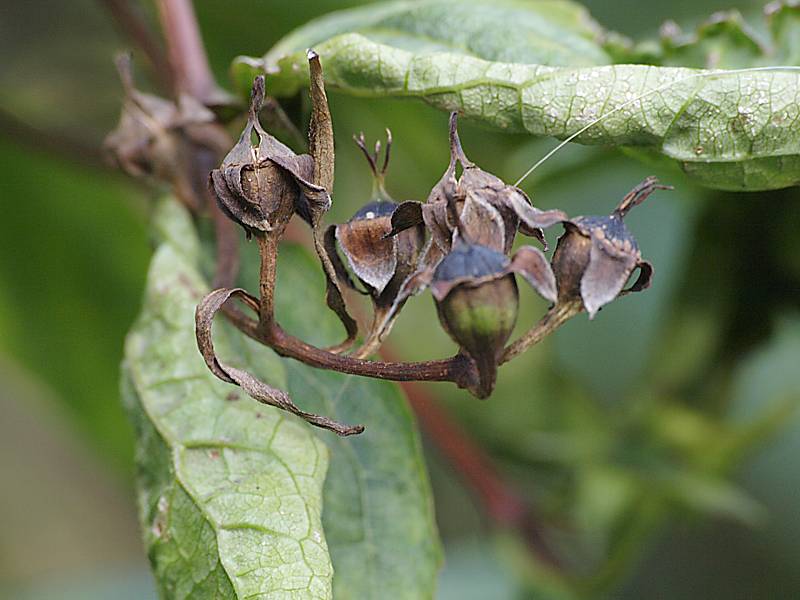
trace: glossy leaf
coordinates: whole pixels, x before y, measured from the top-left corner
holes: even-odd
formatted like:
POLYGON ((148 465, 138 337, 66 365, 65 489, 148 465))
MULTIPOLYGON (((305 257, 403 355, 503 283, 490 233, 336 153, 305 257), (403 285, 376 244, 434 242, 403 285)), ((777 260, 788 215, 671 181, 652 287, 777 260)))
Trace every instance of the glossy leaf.
MULTIPOLYGON (((586 26, 579 23, 566 27, 563 19, 550 20, 531 5, 479 2, 465 4, 431 0, 420 3, 394 3, 332 16, 309 25, 279 42, 263 59, 237 59, 234 70, 237 81, 246 81, 259 71, 269 74, 268 88, 272 94, 292 94, 308 79, 302 49, 312 42, 325 63, 327 83, 350 94, 380 97, 415 97, 446 111, 459 110, 464 116, 501 129, 565 139, 604 114, 610 116, 575 139, 581 143, 636 147, 657 152, 677 161, 688 174, 702 184, 721 189, 742 190, 775 189, 797 184, 800 164, 800 132, 795 124, 800 112, 800 70, 733 72, 629 64, 589 66, 574 59, 569 53, 549 56, 532 50, 523 42, 532 32, 530 22, 567 40, 585 39, 586 26), (472 33, 475 41, 465 42, 461 30, 472 33), (474 22, 481 22, 479 34, 470 28, 474 22), (576 33, 570 37, 562 31, 571 27, 576 33), (459 19, 462 11, 468 11, 469 18, 459 19)), ((589 64, 612 62, 598 45, 589 64)), ((788 43, 782 29, 774 31, 775 43, 788 43)), ((752 64, 764 65, 763 56, 752 64)), ((747 61, 737 55, 736 65, 747 61)))
MULTIPOLYGON (((174 202, 162 205, 156 229, 172 235, 158 247, 149 270, 143 312, 126 339, 123 392, 137 432, 137 455, 140 514, 147 550, 162 596, 172 598, 206 597, 223 598, 281 597, 290 598, 331 598, 332 569, 321 524, 322 488, 328 462, 328 450, 306 424, 275 409, 250 401, 234 388, 216 379, 204 365, 194 342, 194 308, 207 288, 195 265, 200 249, 186 213, 174 202)), ((273 353, 223 326, 216 334, 218 351, 228 360, 277 385, 285 386, 284 368, 273 353)))

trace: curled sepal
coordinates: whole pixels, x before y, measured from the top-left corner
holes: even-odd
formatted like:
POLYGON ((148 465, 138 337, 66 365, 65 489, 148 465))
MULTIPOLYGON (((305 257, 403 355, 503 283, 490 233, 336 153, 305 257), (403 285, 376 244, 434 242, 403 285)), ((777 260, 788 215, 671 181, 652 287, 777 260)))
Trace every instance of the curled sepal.
POLYGON ((589 316, 593 318, 600 308, 617 297, 622 290, 637 263, 636 254, 619 249, 607 240, 593 236, 590 252, 590 259, 581 281, 581 296, 589 316))
POLYGON ((423 203, 417 201, 409 200, 399 204, 391 216, 391 223, 392 227, 387 236, 392 236, 412 227, 419 225, 424 224, 423 211, 423 203))
POLYGON ((453 236, 452 244, 456 245, 460 240, 467 242, 489 247, 504 254, 507 250, 506 237, 507 233, 505 223, 499 211, 478 194, 471 190, 466 195, 453 236))
POLYGON ((339 318, 345 328, 347 336, 344 341, 330 348, 330 352, 341 352, 351 347, 358 333, 358 325, 348 312, 340 285, 333 255, 326 246, 325 233, 322 220, 325 213, 331 207, 331 200, 328 192, 332 190, 334 181, 334 143, 332 125, 324 84, 323 73, 318 54, 311 49, 307 53, 309 65, 312 112, 309 134, 309 146, 312 156, 310 173, 314 188, 326 190, 324 197, 313 193, 313 189, 303 190, 305 203, 297 212, 311 224, 314 247, 324 271, 326 279, 326 304, 339 318))
POLYGON ((633 284, 628 288, 622 291, 621 294, 625 294, 629 293, 642 291, 649 288, 651 284, 654 272, 654 268, 650 262, 645 260, 640 260, 637 264, 639 271, 639 275, 633 284))
MULTIPOLYGON (((310 93, 312 105, 311 118, 309 128, 309 150, 314 161, 314 170, 313 179, 315 184, 329 191, 333 190, 334 180, 334 169, 335 159, 332 120, 329 109, 324 83, 324 79, 319 56, 314 50, 308 50, 307 55, 309 64, 310 82, 310 93)), ((315 208, 324 212, 328 210, 329 205, 316 207, 315 208)))
POLYGON ((288 394, 261 381, 248 372, 228 365, 219 360, 214 349, 211 330, 214 316, 229 299, 236 298, 241 300, 249 307, 257 311, 259 301, 241 288, 221 288, 213 291, 204 297, 197 307, 195 316, 197 345, 208 367, 215 376, 222 380, 239 386, 250 396, 260 402, 294 414, 312 425, 332 431, 341 436, 359 434, 365 430, 362 425, 350 426, 339 423, 326 417, 303 411, 293 403, 288 394))
POLYGON ((347 309, 338 279, 336 269, 324 245, 324 237, 315 230, 314 239, 315 249, 321 261, 326 278, 326 304, 338 317, 346 331, 347 336, 344 341, 327 349, 331 352, 338 353, 346 350, 351 347, 355 340, 358 332, 358 324, 350 315, 347 309))
POLYGON ((543 211, 531 205, 529 199, 521 189, 505 183, 498 177, 480 168, 467 158, 462 148, 457 128, 457 113, 453 112, 450 117, 450 161, 444 174, 432 189, 425 204, 403 206, 393 221, 392 235, 422 220, 435 242, 445 254, 449 252, 453 244, 461 236, 463 241, 487 245, 506 254, 510 253, 517 231, 536 238, 546 247, 543 229, 566 220, 568 216, 561 210, 543 211), (463 170, 460 177, 456 177, 456 169, 459 164, 463 170))
MULTIPOLYGON (((503 196, 503 206, 512 212, 516 218, 518 230, 527 236, 536 238, 547 251, 548 245, 542 230, 548 228, 567 219, 566 213, 558 209, 542 210, 533 206, 525 193, 515 188, 503 196)), ((507 217, 507 221, 514 222, 513 218, 507 217)))
POLYGON ((540 249, 530 246, 523 246, 516 252, 511 261, 510 270, 520 275, 545 299, 553 303, 557 302, 557 288, 555 276, 547 259, 540 249))
POLYGON ((565 233, 559 240, 553 259, 552 266, 557 280, 559 302, 566 302, 580 298, 591 319, 605 305, 621 294, 643 290, 649 287, 653 272, 652 264, 642 259, 637 242, 625 224, 623 219, 631 209, 642 202, 655 191, 672 189, 658 183, 656 178, 648 177, 626 195, 610 216, 577 217, 564 222, 565 233), (627 291, 623 289, 630 276, 638 267, 640 275, 627 291))

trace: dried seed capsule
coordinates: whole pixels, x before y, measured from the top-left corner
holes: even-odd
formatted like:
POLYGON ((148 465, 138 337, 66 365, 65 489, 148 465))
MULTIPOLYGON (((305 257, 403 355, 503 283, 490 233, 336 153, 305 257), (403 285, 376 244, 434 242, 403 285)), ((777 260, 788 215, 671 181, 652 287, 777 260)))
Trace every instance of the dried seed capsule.
POLYGON ((627 194, 611 215, 579 217, 563 221, 566 233, 559 239, 552 263, 558 286, 558 298, 561 303, 579 298, 592 319, 600 308, 621 294, 646 289, 650 285, 653 269, 650 263, 642 259, 638 244, 623 221, 629 210, 643 201, 657 189, 672 189, 667 186, 659 185, 655 177, 649 177, 627 194), (629 289, 622 290, 633 271, 639 268, 639 277, 629 289))
POLYGON ((433 188, 425 203, 403 203, 393 219, 393 232, 401 231, 405 227, 424 222, 441 253, 449 252, 453 242, 458 236, 456 221, 460 219, 462 228, 471 242, 485 245, 505 253, 510 252, 517 231, 536 238, 546 246, 542 229, 567 219, 566 214, 559 210, 544 211, 532 206, 526 194, 515 186, 507 184, 494 175, 481 169, 467 158, 462 149, 457 130, 457 113, 452 113, 450 120, 450 163, 442 178, 433 188), (456 166, 460 163, 463 169, 461 177, 456 179, 456 166))
POLYGON ((357 211, 347 223, 336 226, 335 235, 354 273, 365 286, 378 304, 391 303, 399 285, 415 269, 424 239, 424 229, 421 222, 392 236, 392 219, 399 205, 393 200, 384 187, 384 180, 389 161, 392 142, 391 131, 387 129, 387 140, 383 165, 378 169, 377 162, 381 147, 380 142, 376 142, 374 153, 367 150, 363 133, 354 139, 368 160, 373 176, 373 188, 370 201, 357 211))
POLYGON ((137 90, 134 84, 130 55, 123 54, 117 57, 116 63, 125 93, 119 124, 104 140, 104 149, 119 168, 135 178, 152 178, 171 185, 176 196, 187 206, 196 212, 203 207, 206 192, 205 180, 207 173, 225 152, 229 143, 227 133, 216 123, 214 113, 189 95, 182 95, 177 103, 137 90))
POLYGON ((391 133, 388 129, 385 159, 380 169, 376 166, 381 143, 376 143, 374 154, 368 150, 362 133, 356 141, 369 162, 373 175, 373 188, 371 200, 354 214, 348 222, 329 228, 326 241, 329 254, 335 262, 339 278, 354 287, 343 265, 337 261, 334 240, 338 242, 351 270, 363 285, 372 299, 375 313, 373 325, 365 340, 363 347, 355 356, 367 356, 375 350, 391 326, 391 320, 385 320, 386 313, 393 304, 401 285, 417 266, 420 251, 424 243, 424 229, 421 223, 390 236, 392 229, 392 217, 399 205, 387 193, 383 184, 392 141, 391 133))
POLYGON ((370 294, 376 298, 381 294, 393 277, 398 263, 397 250, 398 242, 396 237, 385 237, 391 229, 391 216, 397 206, 395 202, 383 200, 370 201, 363 207, 346 223, 336 226, 335 235, 353 273, 367 288, 370 294))
POLYGON ((297 209, 312 200, 325 204, 331 203, 327 190, 313 183, 314 171, 314 160, 308 155, 297 155, 263 129, 258 119, 258 113, 264 101, 264 77, 260 76, 254 80, 248 121, 237 143, 229 152, 218 169, 212 171, 211 180, 220 208, 233 220, 240 224, 249 234, 273 231, 278 235, 297 209), (252 139, 254 134, 259 142, 253 146, 252 139))

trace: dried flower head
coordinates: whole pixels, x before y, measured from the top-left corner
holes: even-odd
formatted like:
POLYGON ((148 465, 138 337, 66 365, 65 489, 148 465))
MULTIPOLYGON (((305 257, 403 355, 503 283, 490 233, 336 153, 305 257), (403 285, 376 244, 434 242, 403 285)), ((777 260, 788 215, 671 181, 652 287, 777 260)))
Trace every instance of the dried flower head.
POLYGON ((120 119, 116 129, 107 135, 103 147, 118 167, 132 177, 154 179, 172 186, 177 197, 187 206, 194 210, 201 209, 207 171, 213 166, 229 145, 228 136, 216 122, 214 113, 189 95, 181 95, 177 104, 169 100, 139 91, 134 84, 130 54, 120 54, 115 61, 125 93, 120 119))
POLYGON ((599 309, 622 293, 640 291, 649 287, 653 272, 652 264, 642 258, 637 242, 624 223, 624 217, 633 207, 641 203, 656 190, 673 188, 660 185, 655 177, 648 177, 625 196, 617 208, 608 216, 584 216, 564 220, 565 233, 559 240, 553 258, 552 265, 558 284, 559 302, 580 298, 591 319, 599 309), (623 289, 630 276, 638 267, 640 276, 628 290, 623 289))
POLYGON ((402 204, 393 217, 393 233, 423 221, 442 253, 448 252, 458 234, 453 214, 460 218, 470 239, 487 245, 507 254, 511 249, 517 231, 535 237, 546 246, 542 229, 563 221, 568 217, 560 210, 543 211, 532 206, 527 196, 522 190, 479 168, 467 158, 462 149, 457 130, 457 112, 450 115, 450 162, 443 176, 433 188, 426 203, 407 202, 402 204), (463 170, 460 177, 456 178, 456 167, 460 164, 463 170))
POLYGON ((237 142, 224 159, 220 167, 212 171, 211 180, 220 208, 233 220, 241 225, 249 235, 283 229, 296 211, 303 215, 309 215, 311 210, 309 203, 318 206, 320 210, 327 210, 330 204, 330 195, 326 189, 313 183, 314 171, 314 161, 310 155, 298 155, 265 131, 259 122, 258 113, 264 101, 264 76, 259 76, 254 80, 247 123, 237 142))
POLYGON ((400 204, 393 214, 391 236, 423 222, 431 237, 425 248, 417 270, 404 283, 397 295, 393 309, 388 313, 391 318, 397 308, 410 296, 418 293, 430 284, 437 266, 459 239, 471 243, 485 246, 503 254, 510 253, 517 230, 544 243, 543 229, 567 219, 566 213, 559 210, 543 211, 532 206, 524 192, 476 166, 464 155, 457 130, 457 113, 450 114, 450 161, 447 169, 424 203, 408 201, 400 204), (464 171, 456 178, 456 168, 459 163, 464 171))

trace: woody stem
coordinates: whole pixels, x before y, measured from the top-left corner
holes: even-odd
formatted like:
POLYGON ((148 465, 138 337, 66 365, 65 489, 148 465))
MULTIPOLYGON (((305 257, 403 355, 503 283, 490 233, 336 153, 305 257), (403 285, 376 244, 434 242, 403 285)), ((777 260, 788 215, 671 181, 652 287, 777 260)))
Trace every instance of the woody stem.
POLYGON ((267 232, 266 234, 257 236, 257 242, 259 247, 260 261, 259 292, 259 330, 262 335, 269 331, 274 321, 274 294, 279 236, 273 234, 276 232, 267 232))
POLYGON ((259 318, 258 323, 237 310, 226 311, 227 315, 237 328, 250 337, 271 347, 280 355, 292 358, 311 366, 361 376, 398 381, 451 381, 462 387, 473 387, 478 379, 474 364, 467 356, 459 355, 446 359, 417 362, 394 362, 372 361, 330 352, 307 343, 285 332, 275 320, 274 309, 274 295, 279 235, 269 234, 257 237, 261 257, 260 280, 259 318))
POLYGON ((398 381, 450 381, 462 386, 471 384, 476 376, 472 362, 466 356, 458 355, 445 359, 417 362, 390 362, 366 360, 329 352, 309 344, 285 332, 277 323, 273 323, 262 341, 271 347, 280 355, 292 358, 311 366, 361 376, 398 381))
POLYGON ((498 363, 503 364, 511 360, 545 338, 574 316, 578 314, 583 310, 582 303, 578 300, 558 303, 548 311, 540 321, 513 343, 506 347, 498 363))
POLYGON ((211 71, 191 0, 158 0, 156 3, 160 19, 167 41, 169 60, 178 90, 191 95, 202 102, 210 101, 217 90, 216 83, 211 71))
POLYGON ((477 381, 477 375, 474 365, 470 359, 462 355, 458 355, 445 359, 417 362, 393 362, 364 360, 330 352, 307 343, 287 333, 273 320, 266 330, 262 330, 256 321, 246 316, 240 311, 225 312, 231 322, 244 334, 274 349, 279 355, 295 359, 309 366, 367 377, 397 381, 451 381, 462 387, 474 386, 477 381))

